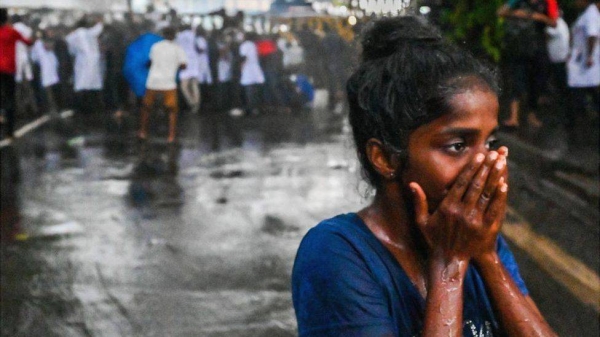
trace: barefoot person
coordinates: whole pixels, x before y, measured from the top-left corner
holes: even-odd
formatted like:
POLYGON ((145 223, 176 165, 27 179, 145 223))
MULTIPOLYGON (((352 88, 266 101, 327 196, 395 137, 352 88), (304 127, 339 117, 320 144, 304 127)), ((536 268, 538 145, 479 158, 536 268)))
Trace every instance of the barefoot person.
POLYGON ((352 130, 358 156, 366 177, 376 191, 373 203, 357 213, 347 213, 323 221, 307 233, 298 250, 292 274, 292 293, 300 336, 555 336, 529 296, 509 247, 499 233, 505 213, 508 188, 506 158, 509 152, 505 146, 497 149, 498 87, 494 73, 467 53, 444 41, 436 30, 411 17, 380 19, 364 35, 362 64, 347 83, 352 130))

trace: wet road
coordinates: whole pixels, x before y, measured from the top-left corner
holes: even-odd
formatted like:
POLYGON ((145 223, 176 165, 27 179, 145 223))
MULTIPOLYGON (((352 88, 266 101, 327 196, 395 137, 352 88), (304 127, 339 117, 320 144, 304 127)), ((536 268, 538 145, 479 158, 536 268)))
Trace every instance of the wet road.
MULTIPOLYGON (((294 336, 296 328, 289 287, 289 280, 294 256, 301 237, 320 220, 339 213, 358 210, 367 203, 366 186, 361 181, 348 135, 343 134, 339 119, 321 110, 291 114, 280 113, 240 118, 216 116, 183 116, 180 148, 168 147, 161 136, 143 146, 132 138, 132 127, 112 121, 107 128, 98 123, 81 134, 72 133, 69 123, 50 123, 23 138, 15 146, 2 148, 2 218, 1 335, 6 336, 294 336)), ((527 251, 515 246, 515 252, 533 296, 552 325, 564 336, 598 336, 597 311, 580 301, 549 273, 541 269, 527 251)), ((590 256, 587 265, 595 270, 597 261, 590 256)), ((160 124, 153 131, 160 136, 166 131, 160 124)), ((592 242, 587 249, 597 249, 592 242)))

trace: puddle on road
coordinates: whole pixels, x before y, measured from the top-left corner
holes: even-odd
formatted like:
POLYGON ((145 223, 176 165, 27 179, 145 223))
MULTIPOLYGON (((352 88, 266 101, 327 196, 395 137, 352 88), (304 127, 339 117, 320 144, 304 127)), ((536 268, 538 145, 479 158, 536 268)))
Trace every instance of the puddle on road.
POLYGON ((19 298, 3 317, 2 327, 11 326, 33 335, 42 330, 39 326, 29 328, 23 315, 36 311, 31 317, 55 326, 44 331, 61 335, 93 335, 123 331, 149 335, 173 335, 177 332, 205 331, 209 334, 231 331, 234 336, 244 336, 249 330, 275 336, 295 335, 295 322, 289 291, 289 280, 295 249, 303 233, 318 220, 355 207, 361 198, 331 199, 346 192, 333 190, 346 185, 351 193, 353 175, 347 168, 343 149, 335 144, 278 144, 275 140, 287 137, 280 129, 265 135, 245 131, 242 148, 224 149, 217 153, 204 152, 200 147, 186 148, 171 152, 160 144, 143 155, 123 156, 106 156, 101 147, 78 147, 76 161, 65 160, 63 153, 48 151, 43 159, 31 159, 45 165, 41 172, 28 172, 38 180, 26 188, 18 187, 27 203, 19 203, 20 211, 34 215, 38 206, 40 232, 57 240, 31 240, 16 250, 23 255, 19 261, 3 258, 2 264, 11 263, 12 284, 2 288, 19 298), (30 285, 39 283, 39 276, 58 286, 49 291, 30 285), (60 215, 44 215, 43 209, 61 209, 60 215), (37 291, 35 296, 27 289, 28 285, 37 291))

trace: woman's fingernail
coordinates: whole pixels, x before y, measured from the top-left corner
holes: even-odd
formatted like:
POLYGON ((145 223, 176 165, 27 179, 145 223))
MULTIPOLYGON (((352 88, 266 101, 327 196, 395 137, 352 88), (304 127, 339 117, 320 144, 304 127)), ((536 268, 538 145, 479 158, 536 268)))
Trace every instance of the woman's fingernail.
POLYGON ((506 163, 505 158, 501 158, 500 161, 499 159, 495 165, 495 168, 498 170, 500 170, 504 168, 505 164, 506 163))
POLYGON ((485 156, 484 154, 480 153, 476 155, 475 160, 476 162, 480 163, 484 160, 485 156))
POLYGON ((508 185, 503 183, 501 187, 500 186, 500 191, 504 193, 505 192, 507 191, 508 187, 508 185))
POLYGON ((498 156, 498 153, 494 151, 489 154, 489 158, 492 160, 496 160, 498 156))

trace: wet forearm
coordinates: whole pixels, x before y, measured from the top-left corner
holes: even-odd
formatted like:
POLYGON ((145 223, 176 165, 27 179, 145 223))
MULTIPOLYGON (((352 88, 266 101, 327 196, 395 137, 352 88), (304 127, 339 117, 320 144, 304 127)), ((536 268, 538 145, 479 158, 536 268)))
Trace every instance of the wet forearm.
POLYGON ((496 312, 503 328, 508 336, 557 336, 556 334, 544 319, 533 302, 528 300, 528 297, 522 294, 510 275, 501 262, 499 256, 494 253, 479 258, 475 261, 483 278, 492 300, 496 312))
POLYGON ((430 262, 429 273, 429 282, 425 318, 425 322, 422 336, 462 336, 463 306, 463 283, 468 265, 468 260, 455 260, 446 262, 442 259, 436 259, 430 262))

